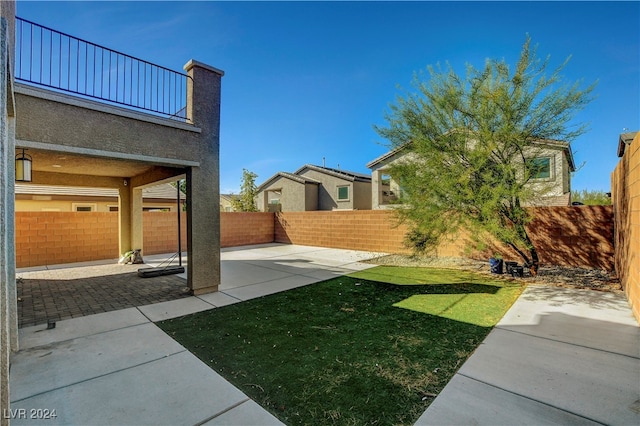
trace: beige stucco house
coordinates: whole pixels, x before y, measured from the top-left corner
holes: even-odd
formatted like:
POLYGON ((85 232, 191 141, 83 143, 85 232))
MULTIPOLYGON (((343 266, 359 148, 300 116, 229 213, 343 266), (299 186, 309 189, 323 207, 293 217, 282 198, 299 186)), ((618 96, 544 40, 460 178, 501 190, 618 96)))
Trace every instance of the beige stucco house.
POLYGON ((257 204, 259 211, 304 211, 327 210, 366 210, 371 209, 371 177, 360 173, 307 164, 293 173, 278 172, 258 187, 257 204))
MULTIPOLYGON (((576 169, 570 144, 564 141, 546 140, 541 140, 534 143, 525 153, 526 160, 535 164, 538 174, 527 183, 540 196, 528 204, 536 206, 566 206, 571 204, 571 175, 576 169)), ((403 161, 411 161, 411 153, 403 146, 386 153, 368 163, 367 167, 371 169, 372 189, 372 209, 382 209, 391 208, 399 202, 402 189, 389 173, 390 164, 403 161)), ((519 162, 525 167, 521 159, 513 159, 519 162)))
POLYGON ((235 209, 233 205, 234 200, 238 199, 238 194, 220 194, 220 211, 223 212, 231 212, 235 211, 235 209))
MULTIPOLYGON (((115 212, 119 211, 118 190, 109 188, 74 187, 25 184, 15 184, 15 211, 81 212, 115 212)), ((142 211, 178 211, 178 194, 175 186, 168 184, 162 184, 142 189, 142 211)), ((180 209, 182 210, 186 197, 184 193, 180 192, 180 209)))

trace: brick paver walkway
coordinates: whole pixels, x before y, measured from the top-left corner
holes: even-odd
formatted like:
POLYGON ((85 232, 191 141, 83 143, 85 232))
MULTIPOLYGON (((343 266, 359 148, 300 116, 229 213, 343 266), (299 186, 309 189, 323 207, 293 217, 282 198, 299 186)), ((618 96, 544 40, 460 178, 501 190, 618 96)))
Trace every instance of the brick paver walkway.
POLYGON ((190 296, 185 280, 175 275, 146 278, 137 277, 137 270, 146 265, 129 265, 111 264, 19 273, 17 275, 18 315, 19 327, 46 324, 48 320, 60 320, 167 301, 190 296))

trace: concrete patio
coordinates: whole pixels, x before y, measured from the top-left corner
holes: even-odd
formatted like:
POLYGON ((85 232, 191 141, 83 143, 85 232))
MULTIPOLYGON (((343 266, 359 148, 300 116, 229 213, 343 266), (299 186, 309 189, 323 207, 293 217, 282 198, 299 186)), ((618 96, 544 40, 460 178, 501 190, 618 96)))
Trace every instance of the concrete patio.
MULTIPOLYGON (((218 292, 59 321, 54 329, 47 330, 45 324, 20 329, 21 351, 12 355, 11 376, 11 406, 14 417, 11 424, 32 424, 34 420, 28 416, 30 409, 55 410, 56 417, 48 420, 46 424, 168 424, 244 424, 281 424, 278 420, 255 403, 158 328, 153 322, 219 307, 310 284, 374 266, 359 262, 380 255, 375 253, 292 245, 268 244, 222 250, 222 283, 218 292), (25 408, 26 417, 18 415, 25 408)), ((162 261, 162 256, 150 256, 144 260, 151 266, 162 261)), ((82 268, 94 268, 84 264, 82 268)))

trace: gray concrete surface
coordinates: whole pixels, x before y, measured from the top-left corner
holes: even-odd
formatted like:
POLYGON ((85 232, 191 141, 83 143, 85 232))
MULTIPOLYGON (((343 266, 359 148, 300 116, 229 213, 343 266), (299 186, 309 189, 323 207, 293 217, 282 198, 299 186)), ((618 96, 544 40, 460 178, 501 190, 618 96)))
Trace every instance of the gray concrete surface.
POLYGON ((640 425, 640 329, 623 294, 533 285, 528 287, 512 307, 416 423, 422 425, 461 424, 496 425, 585 424, 640 425))

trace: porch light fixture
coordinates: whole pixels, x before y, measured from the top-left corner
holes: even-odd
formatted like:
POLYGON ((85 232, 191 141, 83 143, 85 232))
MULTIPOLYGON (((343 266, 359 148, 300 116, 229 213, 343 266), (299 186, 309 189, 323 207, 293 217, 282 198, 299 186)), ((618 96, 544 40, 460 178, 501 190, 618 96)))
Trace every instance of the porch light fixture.
POLYGON ((15 158, 15 180, 19 182, 32 182, 32 158, 30 155, 25 153, 25 149, 23 147, 21 152, 18 153, 15 158))

